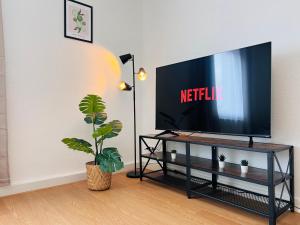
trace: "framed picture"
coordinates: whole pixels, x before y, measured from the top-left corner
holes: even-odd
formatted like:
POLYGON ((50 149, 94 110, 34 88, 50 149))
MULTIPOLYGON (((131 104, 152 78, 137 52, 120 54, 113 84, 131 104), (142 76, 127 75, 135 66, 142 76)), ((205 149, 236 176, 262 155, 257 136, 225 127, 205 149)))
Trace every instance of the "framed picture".
POLYGON ((64 19, 64 37, 92 43, 93 43, 93 7, 86 4, 82 3, 72 0, 65 0, 64 19))

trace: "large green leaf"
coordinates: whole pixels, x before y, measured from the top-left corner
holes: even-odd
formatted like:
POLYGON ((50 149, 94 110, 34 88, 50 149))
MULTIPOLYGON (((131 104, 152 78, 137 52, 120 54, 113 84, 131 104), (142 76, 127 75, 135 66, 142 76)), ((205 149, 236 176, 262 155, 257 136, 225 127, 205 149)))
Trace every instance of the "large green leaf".
POLYGON ((105 172, 110 173, 115 172, 123 168, 124 167, 124 163, 121 160, 121 156, 118 151, 117 148, 110 147, 108 148, 104 148, 101 154, 98 155, 96 159, 97 163, 100 167, 103 172, 105 172))
POLYGON ((85 114, 88 115, 93 115, 100 112, 103 112, 105 108, 104 102, 103 102, 101 97, 96 95, 88 95, 80 102, 79 107, 80 111, 85 114))
POLYGON ((94 154, 93 150, 89 147, 93 146, 88 142, 84 140, 75 138, 65 138, 61 141, 64 143, 71 149, 84 152, 88 154, 94 154))
POLYGON ((100 113, 96 113, 92 115, 86 115, 86 117, 84 119, 86 123, 91 124, 94 122, 96 125, 100 125, 104 123, 107 118, 107 114, 104 112, 98 112, 100 113))
POLYGON ((122 123, 118 120, 114 120, 108 123, 108 125, 110 125, 112 127, 112 131, 104 136, 106 137, 104 138, 111 138, 116 136, 121 132, 122 128, 122 123))
POLYGON ((109 124, 103 124, 103 125, 96 129, 96 130, 93 134, 93 138, 97 138, 101 137, 99 138, 104 139, 106 135, 110 134, 111 133, 113 129, 111 125, 109 124))

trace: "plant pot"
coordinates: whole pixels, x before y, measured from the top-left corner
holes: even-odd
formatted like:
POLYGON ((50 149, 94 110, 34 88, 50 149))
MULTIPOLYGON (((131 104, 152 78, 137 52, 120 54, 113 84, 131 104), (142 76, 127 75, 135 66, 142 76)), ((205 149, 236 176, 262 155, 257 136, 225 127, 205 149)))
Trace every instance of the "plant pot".
POLYGON ((242 174, 246 174, 248 171, 248 166, 242 166, 241 164, 241 172, 242 174))
POLYGON ((225 161, 219 161, 219 169, 224 169, 225 165, 225 161))
POLYGON ((171 153, 171 160, 174 161, 176 160, 176 153, 171 153))
POLYGON ((102 172, 98 165, 95 165, 93 161, 91 162, 86 163, 87 175, 87 181, 88 189, 95 191, 101 191, 109 189, 111 185, 112 174, 110 173, 106 173, 102 172))

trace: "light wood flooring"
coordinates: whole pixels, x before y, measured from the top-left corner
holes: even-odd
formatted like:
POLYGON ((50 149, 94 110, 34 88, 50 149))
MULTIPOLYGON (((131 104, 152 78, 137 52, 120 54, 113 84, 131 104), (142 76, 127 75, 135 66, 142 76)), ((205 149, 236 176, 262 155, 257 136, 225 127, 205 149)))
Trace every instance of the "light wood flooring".
MULTIPOLYGON (((110 190, 103 192, 94 192, 88 190, 84 181, 26 193, 0 198, 0 225, 7 225, 96 225, 193 225, 268 225, 267 219, 245 212, 241 210, 208 200, 202 199, 187 199, 185 193, 163 186, 146 181, 141 182, 137 179, 127 179, 123 173, 113 175, 113 184, 110 190)), ((278 225, 300 225, 300 214, 294 213, 286 213, 279 218, 278 225)))

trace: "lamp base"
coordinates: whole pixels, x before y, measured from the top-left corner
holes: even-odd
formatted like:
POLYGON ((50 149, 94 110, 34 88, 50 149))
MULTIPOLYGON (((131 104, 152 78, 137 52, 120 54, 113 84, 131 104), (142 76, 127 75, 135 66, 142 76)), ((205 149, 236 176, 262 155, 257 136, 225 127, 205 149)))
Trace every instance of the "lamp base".
POLYGON ((131 171, 127 173, 127 177, 130 178, 140 178, 140 172, 138 171, 131 171))

